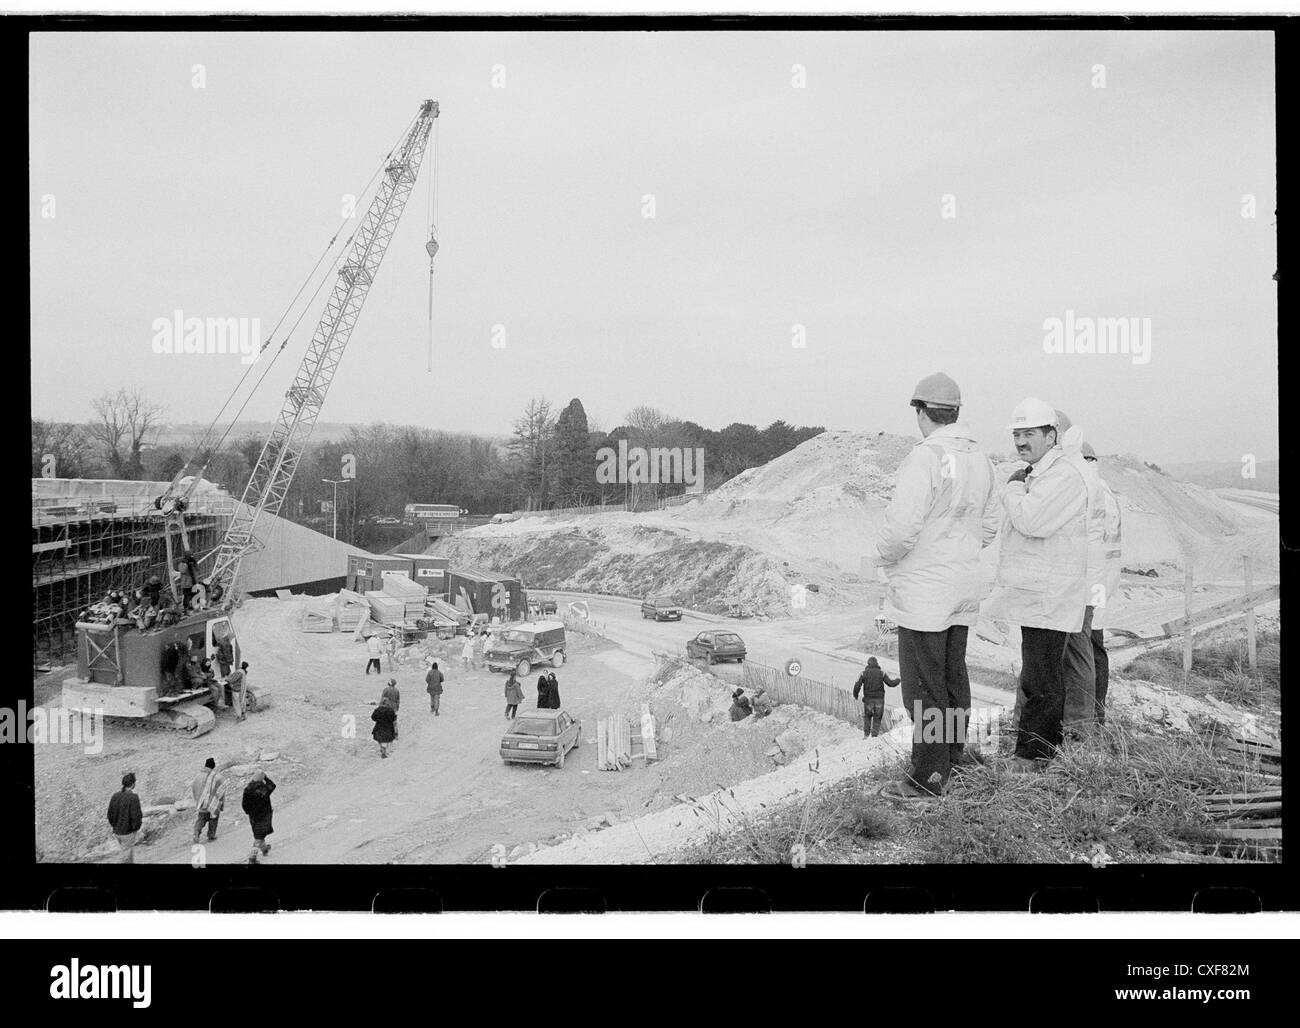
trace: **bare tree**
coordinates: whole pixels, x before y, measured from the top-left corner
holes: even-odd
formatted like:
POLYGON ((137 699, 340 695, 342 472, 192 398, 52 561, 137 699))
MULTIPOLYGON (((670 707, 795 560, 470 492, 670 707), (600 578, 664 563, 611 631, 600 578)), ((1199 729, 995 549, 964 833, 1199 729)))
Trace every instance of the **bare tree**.
POLYGON ((91 477, 96 471, 92 442, 85 428, 80 425, 33 419, 31 421, 32 441, 32 477, 44 477, 49 473, 52 477, 69 478, 91 477))
POLYGON ((130 479, 139 478, 142 472, 141 451, 146 444, 152 442, 161 426, 162 406, 146 398, 137 386, 105 393, 91 404, 96 416, 86 428, 90 436, 101 447, 111 475, 117 478, 130 479))

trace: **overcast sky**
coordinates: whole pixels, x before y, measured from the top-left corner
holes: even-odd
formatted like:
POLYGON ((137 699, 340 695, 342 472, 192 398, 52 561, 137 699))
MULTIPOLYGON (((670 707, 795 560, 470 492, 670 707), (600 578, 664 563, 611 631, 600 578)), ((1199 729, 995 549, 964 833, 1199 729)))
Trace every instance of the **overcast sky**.
MULTIPOLYGON (((1277 457, 1273 41, 1267 33, 543 33, 529 34, 33 34, 31 57, 32 410, 36 416, 83 421, 103 390, 133 383, 166 406, 168 420, 208 423, 245 369, 231 355, 155 355, 153 321, 162 316, 257 317, 268 331, 340 224, 341 196, 358 191, 426 96, 441 101, 434 373, 427 373, 428 159, 321 414, 324 421, 388 421, 503 435, 529 398, 543 394, 559 407, 576 395, 606 430, 641 403, 711 426, 775 421, 915 434, 907 402, 917 378, 942 368, 961 383, 969 424, 988 449, 1007 451, 1011 407, 1031 394, 1069 412, 1101 452, 1133 452, 1155 462, 1277 457), (1081 317, 1150 318, 1151 357, 1045 353, 1045 320, 1081 317), (505 326, 505 348, 493 349, 493 326, 505 326), (1241 216, 1247 194, 1258 215, 1241 216)), ((271 419, 323 306, 323 292, 245 416, 271 419)))

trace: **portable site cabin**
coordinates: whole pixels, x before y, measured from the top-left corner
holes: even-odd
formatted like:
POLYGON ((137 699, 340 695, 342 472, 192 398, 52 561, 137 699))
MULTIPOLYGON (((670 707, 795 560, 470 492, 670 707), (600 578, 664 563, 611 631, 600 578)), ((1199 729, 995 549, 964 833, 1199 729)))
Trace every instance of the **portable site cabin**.
POLYGON ((519 578, 481 569, 452 569, 447 576, 449 601, 462 610, 472 613, 485 613, 492 617, 499 617, 506 622, 520 620, 525 617, 525 594, 519 578))
POLYGON ((392 557, 401 558, 410 562, 411 569, 407 574, 415 583, 425 587, 431 597, 446 597, 448 589, 449 558, 422 554, 394 553, 392 557))
POLYGON ((369 591, 382 591, 382 577, 384 572, 396 572, 410 576, 412 571, 411 559, 407 557, 391 556, 376 556, 368 554, 353 554, 348 557, 346 588, 351 591, 363 594, 369 591))

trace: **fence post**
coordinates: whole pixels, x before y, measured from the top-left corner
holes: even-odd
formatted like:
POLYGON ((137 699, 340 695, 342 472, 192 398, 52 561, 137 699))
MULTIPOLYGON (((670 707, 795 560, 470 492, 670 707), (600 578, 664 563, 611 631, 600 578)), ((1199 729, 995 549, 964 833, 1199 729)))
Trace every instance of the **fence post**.
MULTIPOLYGON (((1256 668, 1257 652, 1257 642, 1255 608, 1251 606, 1247 611, 1246 620, 1248 658, 1248 666, 1253 673, 1256 668)), ((1243 558, 1244 570, 1244 590, 1249 595, 1253 590, 1253 575, 1251 558, 1246 554, 1243 558)))

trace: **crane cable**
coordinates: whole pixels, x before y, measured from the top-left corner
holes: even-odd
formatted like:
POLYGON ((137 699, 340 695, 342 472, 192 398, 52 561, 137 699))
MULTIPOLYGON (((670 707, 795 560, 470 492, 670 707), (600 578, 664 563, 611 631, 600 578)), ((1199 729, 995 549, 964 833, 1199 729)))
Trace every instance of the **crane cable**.
MULTIPOLYGON (((436 243, 437 236, 438 204, 438 192, 437 183, 439 167, 438 150, 438 138, 439 122, 435 118, 433 126, 433 164, 429 177, 429 202, 430 240, 436 243)), ((428 372, 432 373, 434 368, 433 296, 434 282, 434 257, 431 253, 430 258, 428 302, 428 372)))
MULTIPOLYGON (((275 333, 279 330, 344 229, 355 214, 351 214, 344 218, 262 344, 254 361, 248 365, 196 446, 195 453, 202 454, 222 416, 242 387, 261 356, 272 343, 275 333)), ((270 362, 265 365, 263 371, 195 476, 191 491, 202 478, 212 461, 220 452, 240 416, 285 348, 324 284, 331 277, 328 273, 323 276, 291 327, 285 335, 270 362)), ((364 198, 420 115, 416 114, 409 120, 394 144, 385 155, 358 196, 364 198)), ((355 229, 348 237, 338 255, 331 261, 330 270, 334 271, 355 236, 355 229)), ((182 472, 194 462, 195 457, 191 456, 176 477, 178 482, 182 472)))

